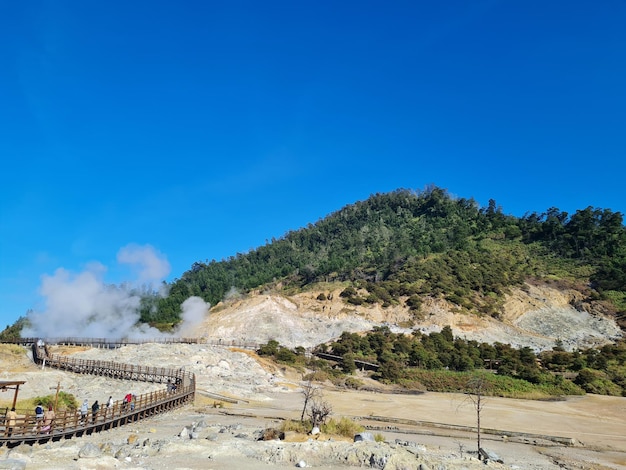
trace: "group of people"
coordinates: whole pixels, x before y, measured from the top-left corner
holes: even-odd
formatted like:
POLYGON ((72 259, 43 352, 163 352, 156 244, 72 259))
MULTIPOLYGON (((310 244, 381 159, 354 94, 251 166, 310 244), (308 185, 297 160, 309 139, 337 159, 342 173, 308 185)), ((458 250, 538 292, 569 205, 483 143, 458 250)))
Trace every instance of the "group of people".
MULTIPOLYGON (((56 416, 52 405, 49 405, 47 410, 45 410, 43 405, 40 401, 35 408, 35 414, 34 423, 31 421, 33 425, 32 432, 35 433, 42 433, 49 434, 52 428, 56 416)), ((18 416, 15 407, 13 407, 5 413, 5 432, 8 438, 12 436, 18 420, 18 416)))
MULTIPOLYGON (((27 420, 23 421, 33 423, 32 432, 49 434, 53 426, 56 415, 52 405, 49 405, 46 411, 43 404, 39 402, 34 409, 35 414, 34 421, 27 420)), ((91 422, 95 423, 100 412, 101 408, 99 401, 96 399, 90 407, 89 402, 86 398, 79 409, 80 415, 80 422, 83 426, 88 423, 88 415, 91 410, 91 422)), ((4 418, 5 428, 5 433, 7 437, 12 436, 19 420, 15 407, 13 407, 9 410, 7 410, 4 418)), ((122 411, 133 411, 135 407, 135 394, 129 393, 124 396, 122 403, 122 411)), ((109 397, 105 405, 105 410, 112 410, 115 405, 112 395, 109 397)))
POLYGON ((48 409, 44 411, 44 406, 39 402, 35 409, 36 423, 36 429, 40 432, 44 433, 49 434, 54 422, 56 415, 52 405, 48 405, 48 409))
MULTIPOLYGON (((88 420, 87 419, 90 409, 91 411, 91 417, 92 423, 95 423, 101 408, 99 401, 96 399, 90 408, 88 399, 85 399, 80 408, 81 423, 86 424, 88 420)), ((125 412, 130 405, 131 412, 134 408, 134 395, 128 392, 125 396, 122 402, 122 408, 125 412)), ((114 406, 114 400, 110 395, 105 405, 105 416, 106 414, 106 410, 112 410, 114 406)))

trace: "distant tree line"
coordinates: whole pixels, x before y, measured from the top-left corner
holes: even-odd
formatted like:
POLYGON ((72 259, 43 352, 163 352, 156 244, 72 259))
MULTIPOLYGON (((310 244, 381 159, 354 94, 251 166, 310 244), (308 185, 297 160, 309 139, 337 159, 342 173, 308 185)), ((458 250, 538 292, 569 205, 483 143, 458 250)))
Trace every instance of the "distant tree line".
MULTIPOLYGON (((626 341, 596 349, 577 350, 572 352, 565 351, 559 342, 550 350, 537 354, 529 347, 515 348, 508 344, 497 343, 492 344, 454 337, 450 327, 446 326, 440 332, 422 333, 416 330, 410 335, 394 333, 387 327, 377 327, 365 334, 344 332, 336 341, 318 346, 314 351, 330 354, 341 358, 336 370, 349 375, 357 371, 357 361, 379 364, 379 368, 371 377, 386 383, 414 386, 416 382, 432 391, 463 391, 469 372, 488 371, 506 380, 494 381, 492 393, 506 395, 511 392, 508 388, 539 391, 549 395, 566 395, 586 392, 609 395, 626 396, 626 341), (431 372, 446 371, 445 374, 431 372)), ((289 349, 271 340, 257 351, 260 355, 273 357, 276 361, 296 366, 324 369, 319 360, 307 360, 303 348, 289 349)))

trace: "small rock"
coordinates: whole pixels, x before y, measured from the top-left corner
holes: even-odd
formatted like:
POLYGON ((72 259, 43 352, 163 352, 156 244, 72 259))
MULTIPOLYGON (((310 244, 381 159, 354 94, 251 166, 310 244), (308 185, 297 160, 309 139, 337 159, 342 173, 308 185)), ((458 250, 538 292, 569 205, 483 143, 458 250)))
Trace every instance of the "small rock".
POLYGON ((320 434, 320 430, 319 427, 315 426, 311 431, 311 434, 314 435, 320 434))
POLYGON ((80 449, 78 454, 79 458, 92 458, 101 457, 102 453, 99 447, 91 443, 87 443, 80 449))
POLYGON ((7 470, 21 470, 26 469, 26 462, 21 460, 13 459, 6 459, 4 460, 0 460, 0 469, 7 470))
POLYGON ((296 467, 301 468, 305 468, 306 466, 306 464, 304 460, 300 460, 296 465, 296 467))

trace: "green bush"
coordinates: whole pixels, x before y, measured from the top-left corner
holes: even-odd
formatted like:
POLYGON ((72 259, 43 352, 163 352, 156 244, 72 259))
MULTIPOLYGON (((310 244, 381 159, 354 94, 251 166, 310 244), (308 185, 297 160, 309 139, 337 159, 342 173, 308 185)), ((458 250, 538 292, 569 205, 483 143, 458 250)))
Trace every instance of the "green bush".
POLYGON ((580 371, 575 381, 576 384, 581 386, 586 392, 605 395, 618 396, 622 396, 623 391, 620 386, 612 382, 606 373, 602 371, 585 368, 580 371))
POLYGON ((288 431, 305 434, 311 430, 311 425, 310 421, 306 420, 304 422, 297 420, 284 420, 279 429, 284 432, 288 432, 288 431))
POLYGON ((324 382, 330 380, 330 375, 325 371, 319 370, 317 370, 303 376, 303 381, 324 382))
MULTIPOLYGON (((78 403, 74 395, 66 392, 60 391, 58 397, 57 410, 68 410, 73 411, 78 409, 78 403)), ((33 409, 37 404, 41 403, 46 410, 50 406, 55 406, 55 397, 52 395, 46 395, 48 396, 38 397, 32 398, 31 401, 33 409)))
POLYGON ((363 385, 362 381, 354 377, 347 377, 344 383, 346 387, 352 389, 356 390, 360 389, 363 385))
POLYGON ((363 426, 350 419, 345 417, 340 417, 342 418, 338 421, 332 418, 326 423, 321 425, 320 430, 325 433, 331 435, 335 435, 352 438, 356 434, 361 432, 365 430, 363 426))

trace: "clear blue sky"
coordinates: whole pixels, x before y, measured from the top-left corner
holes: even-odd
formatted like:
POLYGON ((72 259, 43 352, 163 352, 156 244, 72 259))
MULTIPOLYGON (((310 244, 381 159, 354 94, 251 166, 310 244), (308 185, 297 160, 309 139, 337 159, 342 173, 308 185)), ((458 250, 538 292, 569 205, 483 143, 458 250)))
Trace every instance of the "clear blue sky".
POLYGON ((146 267, 151 255, 132 257, 132 248, 151 252, 155 276, 171 282, 197 261, 225 258, 256 247, 375 193, 402 188, 421 189, 430 183, 485 206, 492 197, 506 213, 517 215, 557 207, 570 213, 591 206, 626 213, 626 4, 623 0, 589 1, 309 2, 287 1, 138 1, 27 0, 1 3, 0 13, 0 330, 31 308, 45 311, 48 292, 61 267, 70 279, 97 263, 103 283, 140 282, 146 278, 130 268, 146 267))

